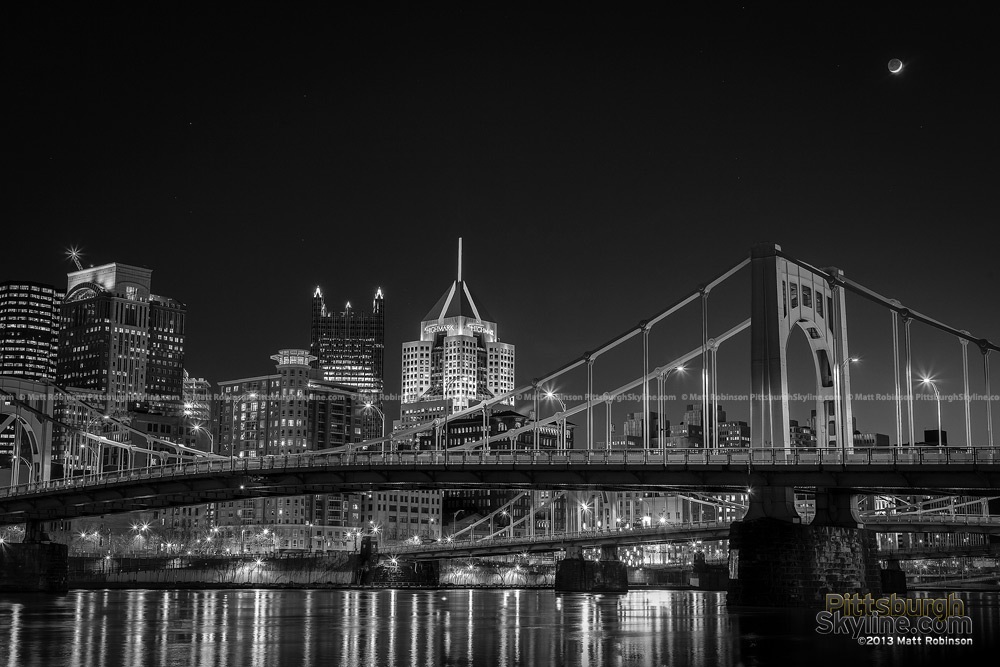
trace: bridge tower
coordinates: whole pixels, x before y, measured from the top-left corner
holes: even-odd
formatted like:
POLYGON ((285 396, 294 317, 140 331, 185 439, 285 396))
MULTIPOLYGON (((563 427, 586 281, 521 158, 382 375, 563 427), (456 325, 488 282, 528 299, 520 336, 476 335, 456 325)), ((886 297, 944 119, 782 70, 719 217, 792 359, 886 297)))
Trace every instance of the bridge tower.
POLYGON ((0 377, 0 434, 9 428, 13 434, 10 477, 6 482, 14 484, 41 481, 51 480, 52 446, 52 420, 54 401, 54 391, 50 386, 36 381, 11 377, 0 377))
POLYGON ((836 448, 846 453, 853 448, 853 420, 851 411, 848 344, 845 291, 838 286, 838 278, 844 274, 837 269, 817 270, 782 255, 780 245, 760 244, 753 247, 751 253, 752 290, 751 351, 751 435, 753 448, 790 449, 787 344, 797 328, 804 333, 812 351, 816 380, 816 436, 818 448, 836 448))
MULTIPOLYGON (((804 333, 811 349, 816 381, 816 447, 848 454, 853 448, 853 421, 851 410, 846 304, 842 272, 837 269, 817 269, 784 255, 777 244, 758 244, 751 249, 752 296, 751 337, 751 446, 755 449, 775 449, 789 453, 792 446, 790 431, 787 344, 797 329, 804 333)), ((742 521, 731 524, 729 548, 730 581, 727 605, 801 606, 818 604, 827 592, 881 592, 881 585, 874 534, 859 527, 854 495, 838 489, 815 488, 816 516, 811 524, 803 526, 794 506, 794 493, 792 487, 762 486, 751 489, 748 510, 742 521)))

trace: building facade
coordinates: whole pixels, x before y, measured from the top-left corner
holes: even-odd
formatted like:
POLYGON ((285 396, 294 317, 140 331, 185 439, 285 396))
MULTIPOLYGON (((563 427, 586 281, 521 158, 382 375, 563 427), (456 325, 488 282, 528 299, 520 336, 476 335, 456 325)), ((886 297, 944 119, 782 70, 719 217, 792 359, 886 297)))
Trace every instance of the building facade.
MULTIPOLYGON (((219 419, 217 453, 234 459, 291 455, 357 443, 362 441, 361 415, 364 411, 364 401, 354 387, 322 380, 320 369, 312 367, 317 358, 304 349, 283 349, 270 358, 275 362, 276 373, 220 382, 216 411, 219 419)), ((349 534, 364 528, 362 495, 324 494, 289 497, 263 498, 217 503, 214 510, 215 525, 224 539, 241 551, 322 551, 351 549, 353 540, 349 534)))
POLYGON ((343 312, 328 311, 321 288, 317 287, 313 294, 310 343, 310 353, 313 357, 312 366, 319 372, 317 379, 353 387, 378 409, 365 412, 362 416, 362 435, 367 439, 380 437, 387 426, 380 414, 384 415, 383 399, 384 391, 384 295, 380 287, 376 290, 370 313, 353 308, 348 301, 343 312))
POLYGON ((183 400, 184 444, 189 447, 203 451, 217 453, 215 440, 218 432, 218 427, 213 408, 215 404, 212 395, 211 383, 203 378, 194 378, 189 375, 188 370, 183 370, 183 400))
MULTIPOLYGON (((402 411, 410 404, 426 401, 446 401, 451 412, 458 412, 478 402, 512 391, 515 387, 515 346, 500 341, 498 324, 474 297, 468 285, 462 278, 461 240, 459 240, 458 276, 420 323, 420 339, 402 344, 402 411)), ((507 399, 502 402, 513 407, 513 399, 507 399)))
MULTIPOLYGON (((128 426, 137 414, 156 414, 175 420, 170 442, 181 442, 182 394, 186 309, 180 302, 151 293, 151 269, 120 263, 112 263, 68 273, 66 296, 61 309, 56 382, 65 387, 85 392, 92 407, 128 426)), ((124 443, 133 440, 134 436, 115 424, 95 423, 95 415, 77 405, 66 405, 61 413, 64 421, 86 430, 101 429, 103 437, 124 443)), ((62 434, 57 440, 53 458, 61 462, 68 456, 78 460, 66 461, 68 469, 87 469, 81 458, 87 458, 70 434, 62 434)), ((96 465, 102 469, 121 467, 129 464, 127 450, 105 446, 96 465)))
POLYGON ((60 314, 64 293, 53 286, 29 281, 7 281, 0 284, 0 375, 42 380, 55 380, 58 354, 60 314))

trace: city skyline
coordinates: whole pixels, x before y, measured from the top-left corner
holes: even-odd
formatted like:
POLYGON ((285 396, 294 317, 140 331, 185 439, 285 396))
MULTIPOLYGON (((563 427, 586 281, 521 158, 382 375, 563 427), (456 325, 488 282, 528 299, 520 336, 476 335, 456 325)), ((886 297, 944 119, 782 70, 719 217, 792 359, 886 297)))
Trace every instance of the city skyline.
MULTIPOLYGON (((538 15, 529 24, 512 15, 386 13, 322 15, 339 28, 330 40, 324 23, 248 11, 243 20, 254 41, 214 29, 229 17, 208 9, 195 26, 165 16, 154 28, 138 12, 93 18, 18 10, 25 57, 15 63, 13 160, 21 166, 12 190, 9 242, 20 251, 5 258, 0 279, 45 282, 61 288, 72 264, 63 253, 79 246, 85 266, 119 262, 150 268, 158 289, 188 306, 186 369, 212 382, 270 371, 265 361, 275 349, 309 346, 309 300, 319 284, 333 309, 385 290, 387 392, 399 394, 400 345, 455 274, 454 245, 463 237, 466 275, 505 330, 503 339, 518 345, 517 385, 564 364, 678 300, 748 255, 751 244, 765 240, 816 266, 838 266, 848 277, 925 314, 996 342, 1000 315, 988 296, 999 283, 993 246, 976 233, 995 221, 991 75, 977 66, 988 47, 975 17, 874 10, 834 17, 755 8, 706 14, 619 17, 538 15), (886 64, 898 56, 906 66, 893 75, 886 64)), ((950 363, 941 393, 961 391, 958 353, 931 340, 914 355, 927 373, 950 363)), ((881 363, 881 343, 855 342, 859 377, 881 363)), ((955 409, 945 406, 946 429, 958 433, 955 409)), ((972 378, 981 378, 981 358, 970 354, 972 378)), ((860 429, 893 432, 859 417, 860 429)), ((734 394, 743 384, 737 375, 723 390, 734 394)))

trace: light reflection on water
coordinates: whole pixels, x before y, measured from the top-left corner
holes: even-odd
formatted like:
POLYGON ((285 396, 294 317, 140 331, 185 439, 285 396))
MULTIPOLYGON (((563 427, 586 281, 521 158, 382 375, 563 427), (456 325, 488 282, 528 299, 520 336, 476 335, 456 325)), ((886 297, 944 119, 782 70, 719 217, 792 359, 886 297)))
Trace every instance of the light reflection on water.
POLYGON ((0 667, 50 666, 101 667, 144 665, 196 667, 271 667, 289 665, 404 665, 410 667, 520 665, 601 667, 605 666, 831 664, 854 660, 861 664, 912 666, 978 658, 981 650, 1000 648, 1000 596, 996 593, 964 593, 973 622, 975 647, 860 646, 847 636, 821 636, 816 633, 815 610, 728 610, 723 593, 676 591, 633 591, 627 595, 565 594, 544 590, 251 590, 137 591, 74 591, 66 595, 0 595, 0 667))

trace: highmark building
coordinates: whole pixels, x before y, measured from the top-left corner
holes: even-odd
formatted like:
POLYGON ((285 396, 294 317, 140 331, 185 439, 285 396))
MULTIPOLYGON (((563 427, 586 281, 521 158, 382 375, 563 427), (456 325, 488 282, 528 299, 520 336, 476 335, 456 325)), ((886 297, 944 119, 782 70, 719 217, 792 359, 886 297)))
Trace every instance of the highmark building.
MULTIPOLYGON (((457 279, 452 283, 420 323, 420 339, 402 344, 402 401, 397 430, 425 424, 515 389, 515 346, 500 341, 498 323, 475 297, 462 275, 462 244, 459 238, 457 279)), ((373 517, 376 523, 384 521, 389 531, 404 536, 407 527, 410 534, 423 534, 424 520, 434 529, 427 532, 434 536, 441 532, 442 509, 453 514, 461 512, 484 514, 503 505, 513 497, 509 492, 493 490, 471 490, 451 493, 446 498, 442 492, 409 492, 410 516, 392 516, 399 506, 396 494, 376 494, 370 503, 372 509, 384 508, 384 512, 373 517), (414 507, 420 507, 420 517, 412 515, 414 507), (430 514, 424 517, 425 507, 430 514)), ((531 501, 525 500, 510 508, 509 515, 517 520, 526 514, 531 501)), ((426 437, 419 437, 400 441, 400 447, 420 447, 433 446, 426 437)), ((456 432, 448 434, 446 442, 450 444, 466 428, 473 430, 481 427, 455 423, 456 432)), ((514 404, 511 397, 493 409, 494 416, 514 404)), ((491 417, 490 422, 495 429, 497 420, 491 417)), ((443 530, 449 532, 450 522, 443 530)))
MULTIPOLYGON (((515 345, 500 342, 498 324, 474 297, 462 275, 461 240, 459 241, 458 277, 420 323, 420 339, 402 344, 402 389, 401 426, 405 427, 432 421, 446 413, 456 412, 514 389, 515 345)), ((513 399, 505 399, 502 403, 513 407, 513 399)))

